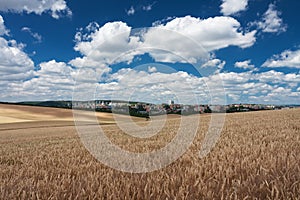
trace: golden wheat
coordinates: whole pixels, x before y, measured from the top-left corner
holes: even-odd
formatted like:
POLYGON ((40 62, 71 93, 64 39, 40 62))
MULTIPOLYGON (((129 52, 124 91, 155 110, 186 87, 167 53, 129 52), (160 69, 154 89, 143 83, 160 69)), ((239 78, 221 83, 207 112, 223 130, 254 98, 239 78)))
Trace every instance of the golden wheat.
MULTIPOLYGON (((179 159, 167 167, 157 171, 147 173, 135 174, 121 172, 110 168, 100 163, 88 153, 80 141, 74 126, 33 127, 20 123, 11 124, 9 130, 7 125, 0 128, 0 199, 7 199, 300 199, 300 109, 292 109, 289 110, 228 114, 221 136, 217 144, 206 158, 200 159, 198 153, 210 119, 210 115, 201 116, 201 122, 196 138, 187 152, 179 159), (25 127, 27 129, 15 129, 25 127)), ((169 120, 159 134, 148 139, 131 138, 114 125, 103 126, 106 134, 113 142, 124 149, 136 152, 145 152, 163 147, 174 137, 174 130, 180 119, 174 118, 169 120)))

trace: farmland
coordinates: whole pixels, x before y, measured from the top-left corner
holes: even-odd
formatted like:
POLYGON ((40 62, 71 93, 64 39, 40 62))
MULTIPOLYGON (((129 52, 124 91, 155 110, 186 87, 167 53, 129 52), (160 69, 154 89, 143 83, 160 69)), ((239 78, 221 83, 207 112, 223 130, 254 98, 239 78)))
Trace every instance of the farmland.
MULTIPOLYGON (((0 199, 214 199, 300 199, 300 109, 296 109, 227 114, 225 124, 218 142, 211 152, 205 158, 199 159, 199 150, 211 118, 210 114, 201 115, 199 127, 195 139, 186 153, 172 164, 160 170, 146 173, 128 173, 115 170, 99 162, 86 150, 77 134, 72 117, 72 111, 62 109, 4 105, 0 105, 0 199)), ((148 139, 134 138, 122 132, 115 123, 110 113, 97 113, 97 117, 106 135, 114 143, 126 150, 136 152, 143 152, 160 149, 172 139, 180 121, 180 116, 170 115, 163 129, 156 135, 148 139)), ((141 118, 132 118, 139 126, 146 126, 148 122, 141 118)), ((90 118, 87 111, 86 118, 90 118)))

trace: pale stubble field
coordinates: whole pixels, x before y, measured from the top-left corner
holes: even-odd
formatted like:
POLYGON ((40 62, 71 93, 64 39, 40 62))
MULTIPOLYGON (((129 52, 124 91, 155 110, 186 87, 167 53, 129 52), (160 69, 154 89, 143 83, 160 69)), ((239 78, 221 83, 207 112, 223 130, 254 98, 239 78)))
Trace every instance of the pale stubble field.
MULTIPOLYGON (((70 110, 48 108, 24 107, 1 105, 0 144, 0 199, 7 199, 300 199, 300 109, 226 114, 225 124, 220 137, 216 145, 207 157, 200 159, 198 155, 201 147, 201 143, 207 130, 211 115, 201 115, 200 124, 196 137, 187 152, 175 162, 165 168, 152 172, 136 174, 117 171, 102 164, 92 157, 82 144, 76 132, 70 110)), ((148 139, 133 138, 125 134, 114 124, 110 114, 98 115, 105 133, 114 143, 127 150, 137 152, 144 152, 161 148, 173 138, 180 120, 178 116, 171 116, 160 133, 148 139)), ((134 119, 139 125, 146 125, 144 119, 134 119)))

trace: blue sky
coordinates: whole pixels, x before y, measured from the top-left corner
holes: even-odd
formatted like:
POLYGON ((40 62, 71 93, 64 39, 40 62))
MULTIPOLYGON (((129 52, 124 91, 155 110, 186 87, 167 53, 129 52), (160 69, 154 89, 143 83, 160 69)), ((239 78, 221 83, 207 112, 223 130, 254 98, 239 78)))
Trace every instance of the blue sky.
POLYGON ((181 103, 254 103, 277 104, 300 104, 300 28, 297 21, 299 17, 300 2, 291 0, 240 0, 158 1, 106 1, 28 0, 16 0, 6 1, 0 0, 0 86, 1 90, 0 101, 60 100, 81 99, 115 99, 148 101, 155 103, 166 102, 171 99, 181 103))

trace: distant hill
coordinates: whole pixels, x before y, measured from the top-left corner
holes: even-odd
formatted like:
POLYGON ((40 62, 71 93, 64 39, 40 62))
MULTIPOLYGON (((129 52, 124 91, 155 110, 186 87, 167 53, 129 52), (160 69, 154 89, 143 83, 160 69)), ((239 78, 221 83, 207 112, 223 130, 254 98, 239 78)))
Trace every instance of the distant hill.
POLYGON ((92 110, 100 112, 112 112, 122 114, 130 114, 131 116, 144 117, 148 117, 150 113, 151 115, 170 114, 181 114, 208 113, 212 112, 216 113, 225 112, 229 113, 234 112, 243 112, 263 110, 282 109, 287 109, 291 108, 300 107, 299 105, 273 105, 251 104, 241 104, 219 105, 188 105, 174 104, 170 105, 166 104, 157 105, 149 103, 144 102, 117 100, 102 100, 80 101, 69 101, 63 100, 61 101, 27 101, 14 103, 4 102, 0 102, 0 103, 7 104, 23 105, 32 106, 50 107, 70 109, 74 108, 84 110, 92 110), (151 108, 146 112, 146 107, 151 108))
POLYGON ((19 102, 16 104, 23 105, 39 106, 48 107, 65 108, 72 108, 72 101, 29 101, 27 102, 19 102))

